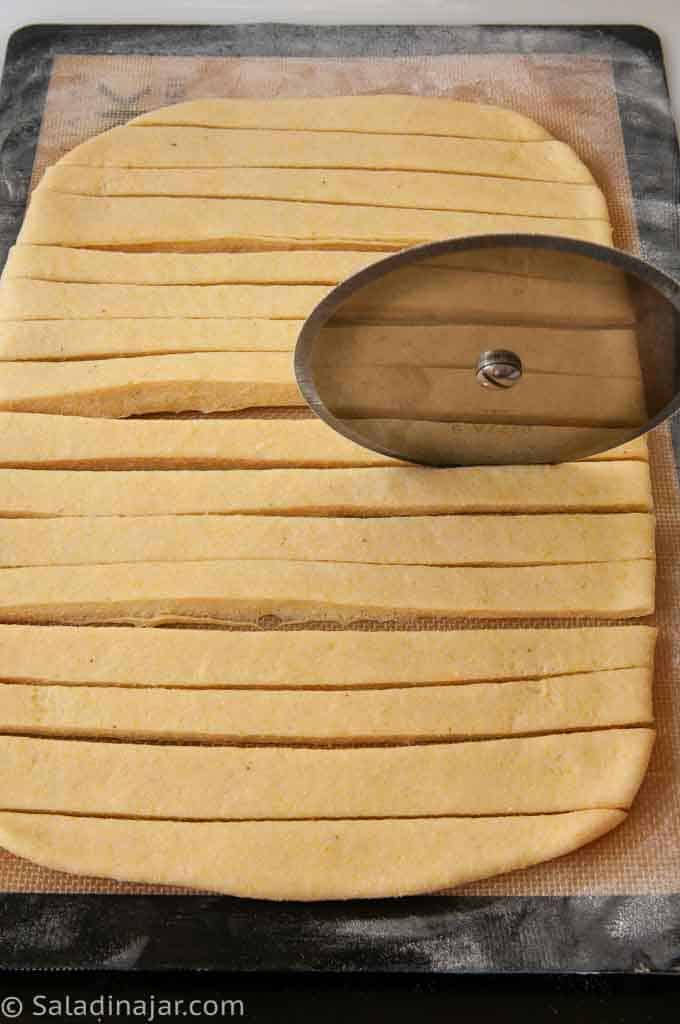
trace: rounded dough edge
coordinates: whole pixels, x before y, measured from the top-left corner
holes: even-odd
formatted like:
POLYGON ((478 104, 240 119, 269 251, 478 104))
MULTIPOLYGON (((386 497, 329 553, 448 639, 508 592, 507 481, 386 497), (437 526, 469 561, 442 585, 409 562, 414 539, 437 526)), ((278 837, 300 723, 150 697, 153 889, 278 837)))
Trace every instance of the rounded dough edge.
POLYGON ((562 814, 479 819, 461 818, 358 821, 216 822, 186 822, 83 818, 45 814, 0 813, 0 842, 13 853, 55 870, 141 883, 162 884, 212 890, 233 895, 274 900, 314 900, 392 897, 437 891, 535 864, 574 851, 623 823, 627 814, 616 810, 566 812, 562 814))

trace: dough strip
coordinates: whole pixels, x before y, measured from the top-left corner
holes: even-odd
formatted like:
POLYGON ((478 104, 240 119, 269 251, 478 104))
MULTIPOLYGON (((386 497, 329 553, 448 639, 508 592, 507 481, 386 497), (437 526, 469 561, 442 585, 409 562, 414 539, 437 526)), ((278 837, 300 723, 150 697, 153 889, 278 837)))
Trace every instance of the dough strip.
POLYGON ((228 561, 123 563, 103 565, 8 568, 0 571, 0 622, 69 623, 257 622, 268 614, 284 621, 349 623, 360 620, 388 620, 417 617, 484 618, 630 618, 654 613, 655 562, 649 559, 572 565, 516 567, 432 567, 233 559, 228 561))
MULTIPOLYGON (((233 411, 261 407, 300 407, 303 401, 293 373, 290 354, 275 352, 265 353, 239 352, 235 353, 199 353, 49 364, 34 362, 0 363, 0 409, 98 417, 123 417, 148 413, 233 411)), ((629 391, 630 379, 621 378, 625 383, 617 389, 629 391)))
POLYGON ((651 666, 560 677, 538 681, 368 690, 298 691, 191 690, 145 689, 0 684, 0 732, 50 736, 144 740, 325 744, 392 743, 522 735, 627 725, 643 725, 653 722, 651 666))
POLYGON ((484 566, 598 563, 654 557, 654 516, 647 513, 589 515, 549 514, 540 517, 511 515, 353 518, 262 516, 235 516, 61 517, 45 519, 0 519, 0 567, 237 559, 316 561, 435 566, 484 566))
POLYGON ((399 746, 322 749, 286 747, 181 746, 0 736, 0 756, 13 785, 3 793, 4 809, 149 818, 228 819, 382 818, 409 816, 526 814, 629 807, 644 775, 654 740, 654 730, 646 728, 624 728, 526 738, 399 746))
MULTIPOLYGON (((100 418, 67 417, 35 413, 0 412, 0 467, 82 469, 183 469, 323 467, 344 468, 397 465, 393 460, 355 444, 333 431, 316 418, 302 419, 182 419, 105 421, 100 418)), ((606 450, 587 461, 648 460, 646 439, 642 437, 621 446, 606 450)), ((553 428, 553 441, 562 428, 553 428)), ((566 430, 572 438, 573 427, 566 430)))
MULTIPOLYGON (((9 411, 34 411, 66 415, 120 417, 148 413, 197 411, 206 413, 260 407, 300 407, 304 402, 293 373, 289 353, 198 353, 87 361, 80 360, 51 364, 25 361, 0 363, 0 408, 9 411)), ((631 377, 611 377, 603 389, 602 378, 577 375, 526 373, 520 391, 499 394, 493 389, 482 391, 471 370, 462 368, 348 367, 340 378, 336 367, 318 368, 314 376, 321 396, 330 396, 329 404, 340 418, 380 418, 441 420, 454 409, 457 422, 482 421, 505 424, 642 428, 647 417, 641 380, 631 377)))
POLYGON ((445 631, 327 631, 311 630, 246 632, 187 629, 144 630, 133 627, 93 627, 0 625, 0 680, 5 681, 97 686, 209 688, 334 688, 431 685, 547 678, 551 676, 638 667, 652 668, 656 629, 635 624, 622 626, 538 629, 519 628, 445 631))
POLYGON ((391 208, 425 209, 491 213, 543 217, 608 220, 606 202, 600 189, 594 185, 542 182, 458 174, 453 182, 450 175, 436 172, 236 167, 226 170, 206 168, 171 170, 84 167, 58 164, 47 170, 42 180, 43 187, 57 192, 80 195, 131 196, 187 196, 213 198, 256 198, 373 206, 391 208))
POLYGON ((508 108, 478 103, 472 104, 441 97, 381 94, 377 95, 283 98, 261 100, 224 98, 189 101, 146 112, 129 122, 130 126, 169 125, 287 130, 338 131, 356 133, 388 133, 502 139, 512 141, 529 141, 551 139, 549 133, 534 120, 508 108))
POLYGON ((451 818, 359 821, 239 822, 224 823, 140 821, 19 813, 0 813, 0 842, 10 852, 56 870, 130 881, 177 885, 258 898, 307 900, 387 897, 433 891, 523 867, 573 851, 621 824, 627 815, 614 809, 545 815, 490 818, 451 818), (403 850, 416 849, 418 855, 404 860, 403 850))
POLYGON ((398 466, 335 470, 331 469, 195 471, 191 470, 137 471, 0 470, 0 516, 203 514, 359 515, 367 516, 463 513, 628 512, 645 512, 653 510, 649 466, 641 461, 626 462, 563 464, 557 466, 487 467, 448 470, 398 466))
POLYGON ((553 139, 538 140, 527 145, 520 142, 422 136, 416 141, 407 134, 355 133, 256 129, 209 129, 186 126, 129 126, 123 125, 89 139, 64 155, 62 165, 166 168, 197 167, 305 167, 380 170, 433 171, 559 182, 594 183, 592 175, 570 146, 553 139))
POLYGON ((332 206, 328 204, 257 200, 150 197, 114 198, 72 196, 38 188, 34 193, 19 236, 19 242, 105 249, 203 251, 252 249, 347 249, 392 250, 451 236, 498 232, 530 232, 561 235, 611 245, 612 233, 607 221, 594 220, 536 218, 488 214, 377 208, 368 206, 332 206))

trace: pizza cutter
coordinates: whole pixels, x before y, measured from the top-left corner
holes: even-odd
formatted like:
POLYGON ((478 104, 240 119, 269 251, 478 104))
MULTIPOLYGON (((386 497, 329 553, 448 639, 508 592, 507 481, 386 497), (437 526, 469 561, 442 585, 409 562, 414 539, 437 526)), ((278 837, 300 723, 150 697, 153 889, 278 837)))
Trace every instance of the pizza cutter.
POLYGON ((664 421, 680 407, 680 284, 644 260, 606 246, 554 236, 498 234, 447 240, 408 249, 378 260, 339 284, 320 302, 303 325, 295 350, 295 371, 300 390, 313 412, 338 432, 362 446, 404 461, 440 466, 549 463, 585 458, 631 441, 664 421))

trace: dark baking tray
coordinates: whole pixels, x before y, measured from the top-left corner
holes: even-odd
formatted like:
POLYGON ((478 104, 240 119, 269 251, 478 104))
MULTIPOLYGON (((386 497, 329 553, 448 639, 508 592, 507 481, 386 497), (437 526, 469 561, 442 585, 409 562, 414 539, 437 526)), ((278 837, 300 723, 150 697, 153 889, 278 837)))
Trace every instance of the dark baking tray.
MULTIPOLYGON (((0 968, 227 969, 233 971, 426 972, 674 972, 680 970, 680 895, 646 896, 492 898, 456 896, 307 904, 266 902, 217 896, 9 894, 0 897, 0 968)), ((463 26, 309 26, 261 24, 232 26, 32 26, 19 30, 10 39, 0 93, 0 261, 16 236, 22 218, 53 57, 58 54, 152 54, 316 57, 401 56, 495 52, 600 54, 612 59, 639 234, 645 256, 680 279, 680 165, 659 39, 641 27, 463 26)), ((680 425, 674 433, 676 455, 680 448, 680 425)))

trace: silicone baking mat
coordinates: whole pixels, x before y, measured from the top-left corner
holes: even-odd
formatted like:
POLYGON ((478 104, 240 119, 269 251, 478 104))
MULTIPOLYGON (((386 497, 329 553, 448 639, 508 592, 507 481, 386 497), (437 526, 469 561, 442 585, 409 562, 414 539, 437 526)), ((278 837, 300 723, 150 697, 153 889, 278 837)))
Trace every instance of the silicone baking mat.
MULTIPOLYGON (((36 184, 45 168, 80 141, 149 109, 191 98, 226 95, 260 97, 389 92, 450 96, 464 100, 499 103, 530 115, 578 151, 605 190, 618 246, 640 252, 675 273, 673 242, 678 233, 677 158, 659 60, 649 36, 640 30, 611 31, 608 47, 602 45, 604 34, 581 30, 466 30, 470 46, 461 52, 461 31, 427 30, 444 52, 420 52, 421 30, 383 31, 401 41, 404 52, 348 54, 337 44, 346 31, 309 29, 311 55, 289 52, 273 55, 248 53, 257 36, 267 38, 267 25, 234 31, 234 53, 214 54, 197 44, 189 54, 178 44, 178 29, 130 30, 129 52, 98 54, 80 38, 86 52, 73 52, 76 34, 54 53, 46 78, 44 104, 29 132, 0 111, 0 124, 8 129, 0 159, 0 188, 4 189, 5 239, 9 244, 20 219, 29 183, 36 184), (32 172, 25 149, 28 136, 33 144, 32 172), (154 52, 137 52, 144 37, 154 52), (448 51, 442 45, 441 34, 450 35, 448 51), (311 37, 326 45, 314 50, 311 37), (637 47, 628 37, 638 31, 637 47)), ((680 670, 680 649, 677 645, 680 586, 676 565, 680 548, 680 496, 670 429, 662 428, 649 442, 658 521, 658 624, 660 629, 655 690, 658 738, 648 777, 627 823, 608 837, 564 859, 455 890, 447 910, 441 910, 443 897, 418 900, 420 920, 427 922, 435 904, 443 926, 454 908, 479 907, 479 897, 496 897, 501 920, 518 900, 530 907, 572 905, 606 895, 646 896, 676 907, 672 894, 680 892, 680 772, 676 763, 680 744, 680 707, 674 696, 680 670)), ((202 897, 174 895, 182 890, 122 884, 47 871, 3 852, 0 856, 0 891, 18 893, 103 894, 154 894, 155 915, 184 899, 190 906, 202 897)), ((402 900, 372 905, 345 904, 346 911, 328 915, 327 906, 297 911, 315 926, 321 950, 342 946, 357 955, 382 949, 395 932, 384 927, 396 908, 416 901, 402 900)), ((448 945, 425 957, 425 965, 439 969, 486 966, 478 938, 462 962, 448 945)), ((389 966, 420 966, 422 935, 390 958, 389 966)), ((30 29, 28 46, 15 36, 14 50, 45 46, 44 30, 30 29)), ((241 901, 252 908, 252 928, 264 923, 261 905, 241 901)), ((633 921, 619 917, 615 926, 623 936, 633 921)), ((269 43, 287 30, 269 26, 269 43)), ((103 44, 107 29, 88 31, 103 44)), ((14 74, 11 47, 6 80, 14 74)), ((302 966, 292 952, 288 967, 302 966)), ((352 29, 346 36, 365 34, 367 30, 352 29)))

